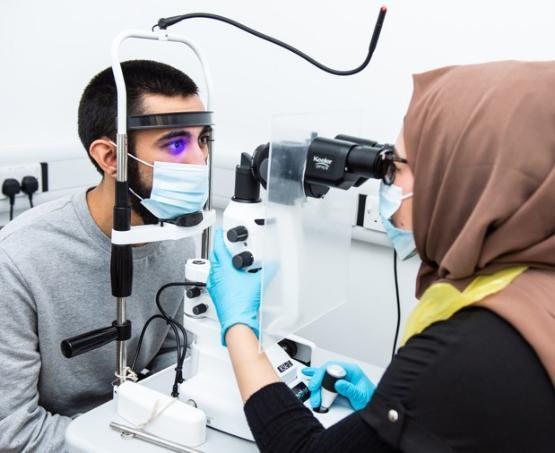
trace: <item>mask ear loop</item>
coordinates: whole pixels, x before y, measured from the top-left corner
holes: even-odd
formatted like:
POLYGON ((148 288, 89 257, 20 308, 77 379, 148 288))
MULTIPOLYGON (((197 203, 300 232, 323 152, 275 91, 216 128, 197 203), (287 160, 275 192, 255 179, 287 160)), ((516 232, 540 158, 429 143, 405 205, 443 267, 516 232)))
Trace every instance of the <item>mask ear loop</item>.
MULTIPOLYGON (((129 157, 133 158, 133 159, 150 167, 154 168, 154 166, 144 161, 129 153, 127 153, 129 157)), ((130 192, 136 197, 143 202, 144 198, 139 195, 130 187, 128 187, 129 192, 130 192)), ((117 149, 117 144, 110 140, 108 141, 117 149)))
POLYGON ((143 202, 144 198, 137 194, 132 188, 128 187, 129 192, 130 192, 136 197, 143 202))
POLYGON ((129 153, 128 152, 128 157, 129 157, 143 164, 152 168, 154 168, 154 165, 151 164, 129 153))
MULTIPOLYGON (((135 156, 128 152, 127 154, 128 156, 129 157, 143 164, 152 168, 154 168, 154 165, 147 162, 135 156)), ((111 140, 108 141, 116 148, 117 151, 117 144, 115 143, 111 140)))

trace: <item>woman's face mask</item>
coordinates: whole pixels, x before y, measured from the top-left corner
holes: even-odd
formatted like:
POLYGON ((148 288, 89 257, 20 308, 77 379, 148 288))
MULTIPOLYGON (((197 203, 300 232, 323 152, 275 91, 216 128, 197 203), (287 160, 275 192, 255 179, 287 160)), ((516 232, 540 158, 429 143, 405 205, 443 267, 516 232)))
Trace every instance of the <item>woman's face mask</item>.
POLYGON ((416 254, 416 249, 413 232, 395 227, 391 221, 391 217, 398 211, 401 205, 402 201, 413 196, 413 193, 403 195, 401 188, 393 184, 388 185, 381 181, 379 193, 379 213, 387 235, 390 239, 397 253, 402 260, 408 259, 416 254))

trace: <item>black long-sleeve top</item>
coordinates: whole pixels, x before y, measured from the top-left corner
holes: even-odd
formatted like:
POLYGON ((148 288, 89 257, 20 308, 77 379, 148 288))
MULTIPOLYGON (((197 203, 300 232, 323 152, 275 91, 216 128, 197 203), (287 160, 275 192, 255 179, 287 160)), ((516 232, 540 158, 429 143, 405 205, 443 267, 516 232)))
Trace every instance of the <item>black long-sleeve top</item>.
POLYGON ((363 410, 356 412, 326 430, 283 383, 270 384, 251 396, 245 405, 246 416, 258 446, 262 452, 326 452, 425 453, 469 452, 476 453, 555 453, 555 393, 552 383, 534 351, 513 327, 490 311, 480 308, 466 308, 446 321, 435 323, 422 333, 413 337, 398 352, 385 372, 370 402, 363 410))

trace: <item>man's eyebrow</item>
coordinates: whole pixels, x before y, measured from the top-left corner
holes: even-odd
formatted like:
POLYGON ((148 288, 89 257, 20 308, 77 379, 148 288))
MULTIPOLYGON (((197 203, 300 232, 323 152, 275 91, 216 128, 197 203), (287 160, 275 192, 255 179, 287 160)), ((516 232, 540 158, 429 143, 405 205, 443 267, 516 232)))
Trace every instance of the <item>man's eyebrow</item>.
POLYGON ((189 131, 185 130, 173 130, 165 134, 156 140, 156 144, 160 144, 162 142, 173 138, 180 137, 185 137, 190 138, 192 134, 189 131))

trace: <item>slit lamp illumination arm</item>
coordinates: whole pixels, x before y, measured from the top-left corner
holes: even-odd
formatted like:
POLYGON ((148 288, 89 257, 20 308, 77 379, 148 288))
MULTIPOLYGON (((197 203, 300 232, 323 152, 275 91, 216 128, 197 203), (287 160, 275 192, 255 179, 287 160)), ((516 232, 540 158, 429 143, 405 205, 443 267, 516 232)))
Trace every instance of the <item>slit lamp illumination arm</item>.
POLYGON ((387 11, 387 7, 383 6, 380 9, 370 42, 367 55, 364 61, 356 68, 349 70, 336 70, 320 63, 305 53, 286 43, 226 17, 209 13, 193 13, 169 17, 159 19, 158 23, 153 26, 152 29, 166 30, 167 28, 187 19, 200 18, 215 20, 229 24, 265 41, 270 42, 295 54, 311 64, 328 73, 339 76, 348 76, 356 74, 365 69, 371 60, 373 54, 378 42, 387 11))

